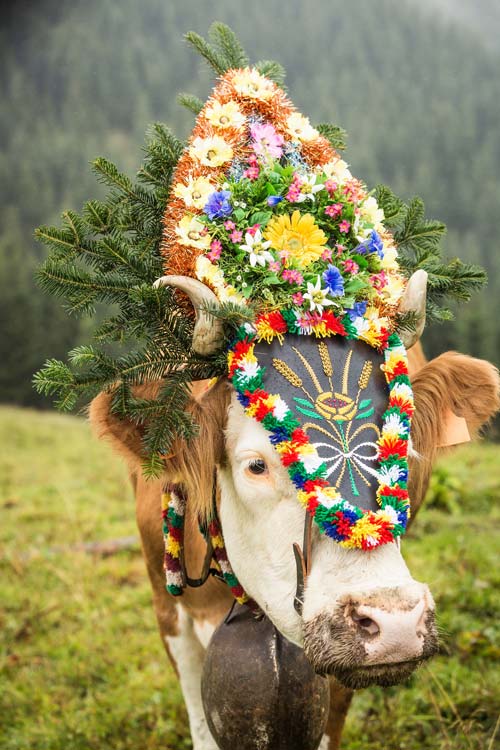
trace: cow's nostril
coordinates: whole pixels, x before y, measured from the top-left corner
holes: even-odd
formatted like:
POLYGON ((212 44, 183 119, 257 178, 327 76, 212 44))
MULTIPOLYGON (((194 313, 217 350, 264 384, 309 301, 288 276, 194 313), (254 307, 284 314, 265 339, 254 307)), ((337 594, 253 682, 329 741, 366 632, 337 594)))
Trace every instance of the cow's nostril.
POLYGON ((351 615, 353 621, 358 629, 362 635, 368 635, 373 636, 377 635, 380 631, 378 624, 371 618, 366 616, 360 615, 354 611, 351 615))

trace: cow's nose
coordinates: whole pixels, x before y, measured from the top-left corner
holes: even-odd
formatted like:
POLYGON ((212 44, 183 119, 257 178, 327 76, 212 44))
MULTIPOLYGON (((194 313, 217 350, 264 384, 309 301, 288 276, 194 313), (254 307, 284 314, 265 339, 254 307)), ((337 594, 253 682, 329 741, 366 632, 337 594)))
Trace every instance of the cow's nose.
POLYGON ((358 604, 345 614, 350 627, 355 629, 358 635, 362 638, 367 656, 366 663, 384 663, 399 662, 419 658, 422 654, 427 633, 433 619, 433 613, 429 608, 424 595, 411 608, 401 609, 384 609, 362 604, 358 604))

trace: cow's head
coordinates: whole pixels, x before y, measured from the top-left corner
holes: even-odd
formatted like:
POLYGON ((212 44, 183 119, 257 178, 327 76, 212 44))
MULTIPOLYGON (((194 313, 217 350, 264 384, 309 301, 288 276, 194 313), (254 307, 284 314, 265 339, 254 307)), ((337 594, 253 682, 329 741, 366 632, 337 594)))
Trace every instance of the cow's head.
MULTIPOLYGON (((371 551, 346 549, 314 530, 312 541, 312 563, 304 595, 302 617, 294 608, 297 578, 292 545, 303 541, 304 512, 297 500, 297 491, 269 439, 269 434, 258 422, 247 416, 228 383, 223 380, 189 405, 200 426, 199 436, 188 445, 177 443, 167 468, 170 478, 183 481, 202 515, 211 509, 213 466, 217 465, 220 490, 220 514, 225 542, 232 567, 246 591, 261 607, 284 636, 303 647, 318 672, 333 674, 348 687, 356 688, 372 684, 390 685, 407 678, 419 663, 437 651, 433 598, 426 584, 414 581, 396 542, 385 544, 371 551)), ((451 412, 462 416, 474 432, 498 409, 498 378, 495 368, 486 362, 450 352, 423 366, 413 380, 416 409, 412 431, 413 443, 410 464, 410 496, 416 512, 427 489, 431 465, 437 449, 443 443, 447 415, 451 412)), ((130 458, 140 450, 135 432, 110 416, 104 428, 100 411, 101 431, 118 440, 122 451, 125 444, 130 458)), ((206 315, 199 315, 196 332, 204 346, 218 336, 206 315)), ((202 305, 201 298, 192 300, 199 309, 202 305)))

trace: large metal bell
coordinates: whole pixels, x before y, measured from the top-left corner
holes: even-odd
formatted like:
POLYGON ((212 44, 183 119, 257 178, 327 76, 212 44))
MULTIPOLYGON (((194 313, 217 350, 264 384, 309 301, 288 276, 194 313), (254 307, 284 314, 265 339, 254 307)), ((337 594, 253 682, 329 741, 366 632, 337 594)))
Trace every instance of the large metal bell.
POLYGON ((221 750, 317 750, 327 723, 329 704, 329 684, 327 679, 316 674, 301 649, 286 640, 276 629, 268 618, 263 616, 259 619, 245 606, 235 605, 224 621, 216 630, 207 649, 201 685, 204 710, 211 733, 221 750))

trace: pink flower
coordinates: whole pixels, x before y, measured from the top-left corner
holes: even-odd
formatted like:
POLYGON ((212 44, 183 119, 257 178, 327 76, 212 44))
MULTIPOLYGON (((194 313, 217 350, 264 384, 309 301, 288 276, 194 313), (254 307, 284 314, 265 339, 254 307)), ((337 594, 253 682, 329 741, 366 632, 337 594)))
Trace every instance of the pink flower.
POLYGON ((241 242, 243 236, 243 232, 239 230, 235 230, 230 234, 230 238, 232 242, 236 244, 237 243, 241 242))
POLYGON ((383 270, 378 273, 370 276, 370 281, 372 285, 375 289, 379 291, 387 285, 388 281, 386 273, 383 270))
POLYGON ((341 265, 343 266, 345 272, 350 273, 354 275, 358 273, 359 269, 359 267, 357 263, 351 259, 348 259, 344 261, 341 261, 341 265))
POLYGON ((228 220, 224 222, 224 228, 228 231, 234 230, 236 227, 235 223, 232 221, 230 220, 228 220))
POLYGON ((243 176, 252 181, 258 179, 260 172, 259 168, 251 166, 243 172, 243 176))
POLYGON ((294 269, 285 269, 282 274, 283 280, 292 283, 300 284, 304 281, 302 274, 298 270, 294 269))
POLYGON ((351 201, 355 203, 360 201, 365 195, 362 185, 359 180, 354 178, 344 185, 343 191, 344 195, 351 201))
POLYGON ((278 252, 280 258, 285 261, 288 259, 290 254, 288 250, 284 249, 282 250, 280 250, 279 253, 278 252))
POLYGON ((268 158, 280 158, 282 154, 282 147, 284 140, 282 136, 278 134, 273 126, 269 123, 253 123, 250 129, 250 132, 254 142, 252 145, 255 154, 268 158))
POLYGON ((349 221, 345 220, 344 220, 340 222, 339 227, 339 231, 342 233, 346 234, 349 232, 351 225, 349 221))
POLYGON ((210 246, 211 250, 207 253, 207 257, 210 261, 214 261, 219 259, 221 255, 222 247, 222 243, 218 240, 213 240, 210 246))
POLYGON ((303 304, 304 298, 302 293, 301 292, 297 292, 297 293, 292 294, 292 300, 294 304, 299 305, 303 304))
POLYGON ((286 198, 290 202, 295 202, 299 200, 300 194, 300 187, 302 183, 302 179, 298 173, 294 173, 286 198))
POLYGON ((332 180, 333 179, 328 179, 324 184, 326 189, 329 194, 333 194, 337 189, 338 187, 337 183, 332 180))
POLYGON ((258 224, 255 224, 251 227, 246 230, 248 234, 252 235, 250 236, 255 236, 256 233, 258 229, 259 229, 261 225, 257 223, 258 224))
POLYGON ((340 243, 336 243, 335 247, 337 252, 337 256, 338 256, 342 255, 345 251, 345 246, 340 243))
POLYGON ((329 248, 325 248, 321 256, 322 260, 327 261, 331 260, 332 258, 332 250, 329 248))
POLYGON ((343 207, 344 206, 340 203, 337 203, 326 206, 325 210, 325 214, 333 218, 338 216, 342 213, 343 207))
POLYGON ((279 272, 281 265, 279 261, 273 261, 269 263, 269 270, 275 273, 279 272))

